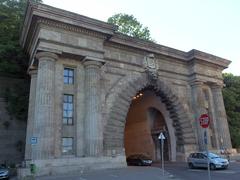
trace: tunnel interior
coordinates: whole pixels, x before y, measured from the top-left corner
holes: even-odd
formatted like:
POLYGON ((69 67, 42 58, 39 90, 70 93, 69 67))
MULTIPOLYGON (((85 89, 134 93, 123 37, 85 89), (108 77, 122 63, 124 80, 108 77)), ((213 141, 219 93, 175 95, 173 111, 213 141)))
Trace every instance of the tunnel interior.
POLYGON ((162 131, 167 138, 164 141, 164 150, 163 148, 164 156, 164 160, 169 160, 169 156, 171 148, 170 147, 170 139, 168 135, 168 129, 166 125, 165 119, 163 115, 159 106, 159 101, 161 101, 161 97, 157 96, 153 89, 149 87, 138 92, 133 98, 127 115, 124 133, 124 139, 125 153, 126 157, 135 154, 143 154, 148 156, 154 161, 161 161, 161 149, 160 142, 158 138, 159 135, 162 131))

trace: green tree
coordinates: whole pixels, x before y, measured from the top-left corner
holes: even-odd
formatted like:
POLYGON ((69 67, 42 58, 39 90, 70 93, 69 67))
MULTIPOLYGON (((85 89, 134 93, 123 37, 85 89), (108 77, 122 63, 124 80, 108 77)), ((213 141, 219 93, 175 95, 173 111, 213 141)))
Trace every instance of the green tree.
MULTIPOLYGON (((10 115, 15 117, 20 120, 26 120, 27 114, 28 94, 29 84, 28 75, 26 74, 28 65, 28 59, 19 44, 19 40, 21 31, 21 26, 25 12, 25 10, 28 0, 0 0, 0 75, 5 76, 13 76, 17 78, 25 79, 22 84, 14 85, 6 90, 5 97, 7 101, 7 109, 10 115)), ((40 0, 34 0, 34 2, 43 2, 40 0)))
MULTIPOLYGON (((3 73, 7 73, 14 74, 18 76, 26 76, 26 70, 28 61, 26 56, 22 50, 19 44, 19 40, 20 36, 21 26, 23 19, 27 2, 29 0, 0 0, 0 72, 3 73)), ((35 2, 43 2, 40 0, 35 0, 35 2)))
POLYGON ((223 89, 223 95, 226 111, 228 119, 230 132, 232 141, 233 147, 238 148, 240 148, 240 76, 235 76, 232 74, 226 73, 224 74, 223 74, 225 86, 223 89))
POLYGON ((143 27, 143 25, 132 15, 124 14, 120 13, 114 15, 109 18, 108 19, 108 23, 110 23, 118 26, 118 31, 129 36, 135 37, 146 40, 153 41, 153 40, 150 36, 150 32, 148 28, 147 27, 143 27))

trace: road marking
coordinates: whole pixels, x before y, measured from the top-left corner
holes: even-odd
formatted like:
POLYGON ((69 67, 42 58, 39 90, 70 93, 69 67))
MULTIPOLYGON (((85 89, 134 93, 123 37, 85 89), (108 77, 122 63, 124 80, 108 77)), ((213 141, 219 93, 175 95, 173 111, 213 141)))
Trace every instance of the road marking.
POLYGON ((110 175, 109 176, 116 178, 119 176, 112 174, 110 175))
POLYGON ((203 169, 188 169, 188 171, 193 171, 193 172, 197 171, 198 172, 203 171, 207 171, 203 169))
MULTIPOLYGON (((230 174, 234 174, 237 172, 230 170, 214 170, 216 171, 211 171, 211 173, 219 173, 230 174)), ((198 172, 202 172, 207 170, 204 169, 190 169, 187 171, 198 172)))
POLYGON ((213 172, 220 173, 233 174, 237 173, 234 171, 228 170, 224 170, 222 171, 215 171, 213 172))

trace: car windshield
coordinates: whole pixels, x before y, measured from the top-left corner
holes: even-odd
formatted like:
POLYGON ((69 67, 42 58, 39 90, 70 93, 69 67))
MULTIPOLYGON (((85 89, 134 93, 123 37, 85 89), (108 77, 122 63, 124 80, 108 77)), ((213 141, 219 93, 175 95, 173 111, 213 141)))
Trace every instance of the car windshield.
POLYGON ((145 156, 146 155, 138 154, 134 154, 136 155, 131 155, 127 158, 134 159, 139 159, 146 160, 151 159, 145 156))

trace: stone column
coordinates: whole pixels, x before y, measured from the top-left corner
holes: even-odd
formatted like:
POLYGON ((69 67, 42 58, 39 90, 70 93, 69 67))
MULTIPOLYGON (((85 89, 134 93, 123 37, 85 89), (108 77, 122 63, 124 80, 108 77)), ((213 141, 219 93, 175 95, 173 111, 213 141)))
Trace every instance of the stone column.
POLYGON ((204 132, 202 127, 201 127, 199 122, 199 118, 201 115, 202 114, 206 113, 205 103, 204 99, 205 100, 202 88, 203 84, 202 82, 197 81, 193 83, 192 84, 192 98, 194 114, 195 122, 197 132, 197 136, 198 140, 199 151, 201 151, 205 150, 205 146, 203 136, 203 132, 204 132))
POLYGON ((55 64, 55 60, 57 60, 57 55, 49 52, 41 52, 36 55, 36 57, 39 61, 38 66, 37 87, 36 91, 35 114, 35 119, 33 132, 33 136, 37 138, 37 144, 33 148, 33 160, 40 159, 48 159, 54 157, 54 115, 54 84, 55 64))
POLYGON ((211 119, 210 120, 210 124, 212 125, 213 135, 214 139, 213 139, 215 147, 213 148, 220 149, 220 147, 218 137, 218 133, 219 133, 218 131, 216 119, 216 115, 214 107, 214 104, 212 92, 210 88, 210 84, 209 87, 209 102, 210 108, 207 110, 209 110, 209 114, 211 119))
POLYGON ((30 160, 32 158, 32 154, 31 139, 33 131, 34 123, 35 104, 36 96, 36 92, 37 74, 37 70, 35 68, 31 68, 29 71, 29 73, 31 77, 30 91, 29 98, 28 116, 27 127, 26 137, 25 154, 25 160, 30 160))
POLYGON ((86 144, 85 150, 86 156, 98 156, 102 155, 103 147, 103 134, 101 110, 100 91, 101 93, 100 80, 101 66, 103 65, 104 61, 100 59, 86 57, 83 62, 85 69, 85 102, 86 106, 85 107, 86 111, 85 112, 85 146, 86 144))
POLYGON ((223 100, 222 91, 222 87, 219 85, 214 85, 211 87, 213 98, 216 121, 218 132, 220 148, 224 148, 231 149, 232 147, 230 135, 227 119, 225 108, 223 100))

